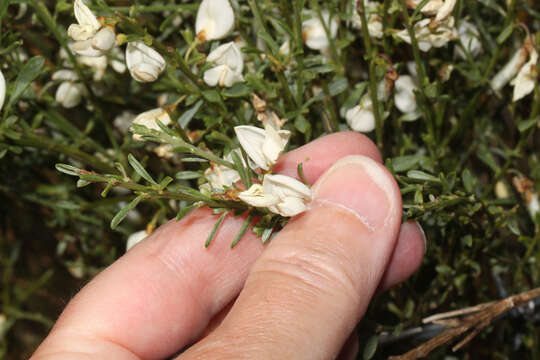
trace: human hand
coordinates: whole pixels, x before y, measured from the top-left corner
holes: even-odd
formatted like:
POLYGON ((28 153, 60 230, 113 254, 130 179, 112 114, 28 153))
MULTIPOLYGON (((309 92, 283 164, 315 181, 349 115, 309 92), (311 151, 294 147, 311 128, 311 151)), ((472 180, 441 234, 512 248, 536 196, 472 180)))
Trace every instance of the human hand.
POLYGON ((252 234, 246 234, 234 250, 229 249, 231 240, 243 224, 244 219, 226 218, 210 248, 202 246, 217 218, 207 209, 196 210, 179 222, 172 221, 161 227, 85 286, 68 305, 47 338, 33 355, 32 360, 77 359, 163 359, 184 348, 181 359, 255 359, 331 359, 341 353, 342 358, 352 358, 359 347, 354 338, 347 339, 364 313, 374 293, 405 280, 418 268, 425 251, 425 241, 420 227, 412 221, 401 225, 401 198, 399 189, 391 175, 382 165, 379 152, 367 137, 355 133, 337 133, 317 140, 282 156, 274 171, 295 177, 298 163, 304 162, 304 176, 313 186, 314 200, 308 211, 294 218, 266 247, 252 234))

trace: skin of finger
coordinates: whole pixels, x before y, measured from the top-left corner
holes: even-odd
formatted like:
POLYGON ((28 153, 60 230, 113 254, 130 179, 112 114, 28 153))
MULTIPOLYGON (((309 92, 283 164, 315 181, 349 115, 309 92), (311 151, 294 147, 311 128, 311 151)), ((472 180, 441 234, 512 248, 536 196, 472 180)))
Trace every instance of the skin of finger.
POLYGON ((180 359, 184 360, 205 358, 224 359, 234 358, 241 359, 259 358, 330 359, 337 355, 366 309, 379 284, 392 253, 399 232, 401 213, 401 199, 398 186, 393 180, 392 206, 384 226, 373 231, 355 216, 339 207, 322 204, 313 207, 307 212, 292 220, 274 240, 255 264, 237 301, 219 328, 206 338, 189 349, 180 359))
POLYGON ((379 287, 379 291, 385 291, 392 287, 405 281, 416 272, 421 265, 426 249, 424 235, 420 227, 416 222, 411 220, 401 225, 399 237, 388 267, 379 287))
MULTIPOLYGON (((65 351, 78 351, 77 339, 95 339, 91 352, 96 353, 101 347, 109 353, 112 345, 125 350, 125 359, 135 356, 147 359, 162 358, 189 344, 199 337, 213 317, 239 293, 251 266, 262 250, 260 242, 251 234, 247 234, 233 252, 229 248, 230 242, 243 223, 243 219, 227 218, 209 250, 202 246, 217 218, 205 209, 200 209, 192 213, 178 223, 173 221, 157 230, 150 238, 144 241, 89 283, 68 305, 49 336, 34 355, 33 360, 49 354, 65 351)), ((296 164, 305 161, 304 174, 308 181, 315 182, 320 174, 340 158, 352 154, 361 154, 380 159, 377 149, 369 139, 359 134, 348 132, 334 134, 317 140, 283 156, 276 168, 278 172, 296 174, 296 164)))

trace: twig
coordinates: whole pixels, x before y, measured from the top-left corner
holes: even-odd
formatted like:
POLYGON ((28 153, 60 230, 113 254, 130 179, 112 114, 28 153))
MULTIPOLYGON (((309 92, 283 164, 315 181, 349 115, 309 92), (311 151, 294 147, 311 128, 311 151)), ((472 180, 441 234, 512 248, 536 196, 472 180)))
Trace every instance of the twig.
POLYGON ((475 314, 466 317, 462 319, 456 319, 460 325, 445 331, 441 334, 403 355, 390 357, 389 360, 411 360, 425 357, 438 347, 448 344, 456 340, 456 338, 469 331, 472 332, 451 349, 456 352, 468 343, 495 319, 501 315, 526 304, 536 298, 540 297, 540 287, 526 292, 510 297, 506 299, 488 304, 483 304, 483 309, 475 314))

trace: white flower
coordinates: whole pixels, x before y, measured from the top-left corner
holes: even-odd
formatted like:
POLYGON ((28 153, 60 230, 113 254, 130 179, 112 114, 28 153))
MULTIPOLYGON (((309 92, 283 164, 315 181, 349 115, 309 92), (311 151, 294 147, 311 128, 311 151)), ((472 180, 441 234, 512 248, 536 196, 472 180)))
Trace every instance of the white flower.
MULTIPOLYGON (((421 10, 422 13, 431 16, 436 15, 435 21, 442 21, 446 19, 450 16, 456 5, 457 0, 429 0, 421 10)), ((423 1, 421 0, 405 0, 408 6, 414 9, 423 1)))
MULTIPOLYGON (((230 187, 241 179, 239 173, 235 170, 223 165, 211 163, 211 167, 206 170, 204 174, 210 188, 205 190, 217 189, 215 190, 222 190, 226 187, 230 187)), ((227 155, 224 158, 226 161, 233 162, 232 152, 227 155)), ((243 161, 241 154, 240 149, 232 150, 237 153, 243 161)))
POLYGON ((265 194, 263 185, 259 184, 254 184, 247 190, 239 194, 239 198, 246 203, 252 206, 261 208, 265 208, 279 204, 279 198, 272 194, 265 194))
POLYGON ((125 54, 123 53, 119 47, 114 47, 110 53, 111 59, 110 57, 109 62, 114 71, 118 73, 123 73, 125 72, 127 68, 125 62, 125 54))
POLYGON ((285 55, 285 56, 290 54, 290 39, 288 36, 285 41, 281 45, 279 50, 281 55, 285 55))
MULTIPOLYGON (((372 1, 364 0, 364 10, 366 13, 368 32, 369 30, 370 37, 377 38, 382 38, 384 35, 383 30, 383 26, 381 17, 377 14, 379 3, 372 1)), ((361 30, 362 28, 362 21, 360 15, 358 11, 358 0, 351 0, 352 10, 352 14, 351 21, 354 28, 361 30)))
POLYGON ((526 199, 527 207, 528 211, 534 221, 535 220, 537 215, 540 213, 540 204, 539 197, 538 193, 534 192, 529 194, 528 198, 526 199))
MULTIPOLYGON (((359 105, 356 106, 350 109, 345 113, 345 117, 350 128, 355 131, 366 133, 375 130, 376 126, 376 122, 372 100, 370 92, 366 92, 360 100, 359 105)), ((390 95, 393 85, 392 81, 388 79, 384 79, 378 84, 377 95, 379 101, 387 101, 390 95)))
POLYGON ((264 170, 268 170, 276 163, 279 156, 285 148, 290 137, 290 132, 286 130, 280 130, 269 120, 265 125, 265 129, 252 126, 239 126, 235 127, 235 132, 242 147, 246 152, 249 157, 256 165, 264 170))
MULTIPOLYGON (((306 46, 314 50, 326 51, 329 48, 330 44, 327 34, 321 21, 317 13, 313 11, 306 11, 307 14, 311 16, 311 18, 303 22, 302 26, 303 36, 306 46)), ((339 22, 335 15, 331 20, 329 11, 324 10, 320 13, 322 18, 329 31, 331 37, 335 38, 338 32, 339 22)))
POLYGON ((124 110, 120 115, 117 115, 113 121, 113 125, 123 134, 125 134, 129 129, 133 121, 136 117, 136 115, 129 111, 124 110))
POLYGON ((515 102, 530 94, 535 88, 538 76, 538 71, 537 67, 538 59, 538 54, 534 46, 532 46, 529 61, 523 65, 516 77, 512 82, 512 84, 514 87, 513 102, 515 102))
MULTIPOLYGON (((144 126, 150 129, 161 131, 161 129, 158 124, 156 120, 158 120, 166 126, 170 124, 172 121, 168 113, 165 109, 161 108, 157 108, 140 114, 133 120, 133 124, 140 125, 144 126)), ((137 141, 142 141, 142 136, 137 134, 133 134, 133 139, 137 141)))
POLYGON ((72 49, 78 54, 84 56, 102 56, 114 47, 116 34, 111 26, 102 26, 96 17, 82 0, 75 0, 74 7, 74 11, 78 24, 71 24, 68 29, 68 35, 76 42, 72 45, 72 49))
POLYGON ((233 30, 235 18, 234 12, 228 0, 203 0, 198 10, 196 21, 196 28, 197 38, 204 42, 205 41, 218 40, 224 38, 233 30))
POLYGON ((515 77, 527 60, 528 52, 526 46, 524 45, 515 53, 511 59, 494 77, 491 81, 491 86, 495 91, 499 91, 515 77))
POLYGON ((312 192, 305 184, 291 177, 280 175, 265 175, 262 185, 256 184, 246 191, 239 194, 239 198, 250 205, 257 207, 266 207, 272 212, 287 217, 291 217, 299 214, 303 212, 307 209, 307 204, 312 198, 312 192))
POLYGON ((411 76, 407 75, 401 75, 395 83, 395 93, 394 98, 396 107, 403 113, 408 114, 414 114, 418 113, 418 109, 416 100, 416 96, 413 91, 417 89, 417 86, 414 80, 411 76))
POLYGON ((75 72, 71 70, 59 70, 52 75, 52 79, 58 81, 62 81, 55 94, 56 101, 66 108, 71 108, 75 107, 80 104, 83 96, 87 94, 87 91, 84 85, 78 82, 79 78, 75 72))
POLYGON ((79 56, 77 60, 82 64, 90 67, 93 71, 93 81, 99 81, 103 79, 106 70, 108 65, 108 61, 106 56, 95 57, 85 56, 79 56))
POLYGON ((166 65, 165 59, 156 51, 142 42, 138 41, 128 43, 126 50, 126 63, 132 77, 139 82, 154 82, 165 69, 166 65))
MULTIPOLYGON (((419 49, 425 52, 429 51, 432 47, 439 48, 445 46, 451 41, 457 39, 457 31, 454 26, 455 21, 453 17, 450 17, 445 20, 437 23, 432 23, 431 19, 424 19, 418 22, 414 26, 415 36, 417 40, 419 49)), ((395 33, 398 37, 407 43, 411 45, 411 39, 407 29, 395 33)))
MULTIPOLYGON (((482 44, 479 39, 480 35, 479 31, 475 25, 469 22, 462 20, 458 28, 458 35, 462 45, 470 55, 473 59, 474 58, 481 54, 483 50, 482 44)), ((466 59, 467 57, 465 53, 461 47, 455 47, 455 55, 462 59, 466 59)))
POLYGON ((231 87, 236 83, 244 81, 242 73, 244 64, 243 56, 237 45, 233 41, 220 46, 210 53, 207 58, 208 62, 213 63, 214 67, 208 70, 204 74, 204 80, 206 84, 210 86, 231 87))
POLYGON ((146 231, 142 230, 134 233, 129 236, 127 240, 126 247, 126 252, 145 239, 148 235, 146 231))
POLYGON ((5 100, 6 90, 6 82, 3 74, 1 70, 0 71, 0 111, 2 108, 5 100))

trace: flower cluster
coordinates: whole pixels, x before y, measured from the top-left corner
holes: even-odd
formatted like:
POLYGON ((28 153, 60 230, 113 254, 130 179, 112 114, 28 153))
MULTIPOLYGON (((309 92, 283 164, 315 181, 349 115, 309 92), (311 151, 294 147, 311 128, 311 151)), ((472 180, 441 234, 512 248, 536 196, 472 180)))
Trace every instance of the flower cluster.
MULTIPOLYGON (((272 168, 276 163, 280 154, 284 151, 290 136, 290 131, 280 129, 284 122, 279 119, 275 113, 271 113, 269 117, 266 113, 260 112, 258 118, 263 120, 264 129, 252 126, 238 126, 234 129, 240 144, 248 157, 248 164, 242 160, 242 167, 248 166, 262 178, 262 183, 255 183, 245 190, 238 193, 238 199, 255 208, 267 208, 270 212, 287 217, 298 215, 307 209, 307 205, 311 200, 311 189, 306 185, 298 180, 288 176, 276 174, 272 174, 272 168)), ((201 190, 208 193, 215 192, 219 193, 236 186, 241 177, 236 169, 214 163, 204 174, 208 182, 201 186, 201 190)), ((233 154, 229 153, 224 160, 233 162, 233 154)), ((233 151, 238 157, 242 159, 240 148, 233 151)), ((260 99, 254 95, 255 103, 260 99)))

